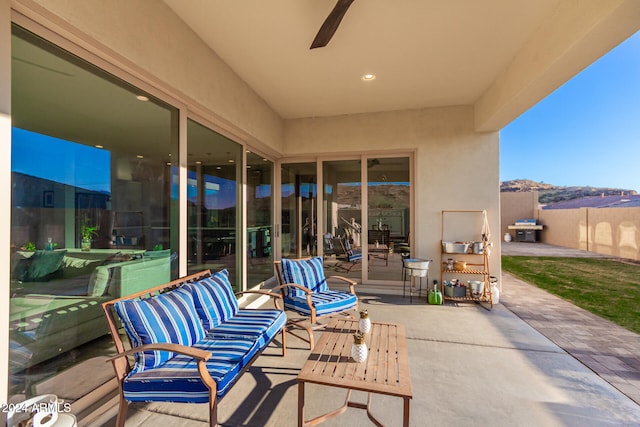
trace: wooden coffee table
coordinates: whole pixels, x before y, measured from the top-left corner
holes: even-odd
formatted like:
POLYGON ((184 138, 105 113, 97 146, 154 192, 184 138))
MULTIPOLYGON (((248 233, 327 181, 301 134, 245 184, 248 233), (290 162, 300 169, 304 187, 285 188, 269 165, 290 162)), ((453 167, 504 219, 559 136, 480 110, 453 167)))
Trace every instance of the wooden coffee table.
POLYGON ((365 340, 369 349, 369 356, 365 362, 357 363, 350 357, 353 335, 358 330, 358 321, 344 319, 334 319, 326 327, 297 378, 298 382, 298 426, 313 426, 343 413, 349 407, 366 409, 368 417, 378 426, 383 426, 371 413, 371 399, 372 393, 402 397, 404 401, 403 426, 409 426, 410 412, 410 401, 412 394, 404 325, 398 324, 373 322, 371 332, 367 334, 365 340), (305 382, 348 389, 345 404, 340 408, 305 422, 304 410, 305 398, 305 382), (367 404, 350 401, 352 390, 369 392, 367 404))

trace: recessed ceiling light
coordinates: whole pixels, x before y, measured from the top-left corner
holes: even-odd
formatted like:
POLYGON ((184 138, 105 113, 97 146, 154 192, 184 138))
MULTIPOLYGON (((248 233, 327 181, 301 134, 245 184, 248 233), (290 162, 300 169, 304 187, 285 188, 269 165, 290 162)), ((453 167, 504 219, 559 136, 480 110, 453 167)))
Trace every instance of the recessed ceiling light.
POLYGON ((100 149, 105 148, 101 145, 95 145, 95 147, 100 149))
POLYGON ((235 160, 234 159, 230 159, 229 158, 228 163, 235 163, 235 160))
POLYGON ((150 100, 149 99, 147 96, 142 95, 138 95, 137 97, 136 95, 136 99, 140 101, 146 102, 150 100))
POLYGON ((217 166, 216 168, 217 170, 221 170, 223 168, 221 166, 217 166))
POLYGON ((363 75, 362 74, 361 80, 366 81, 372 81, 376 79, 376 77, 374 74, 368 73, 363 75))
POLYGON ((140 159, 144 158, 144 156, 142 155, 137 155, 136 157, 140 159))
POLYGON ((201 161, 197 161, 194 163, 198 164, 202 164, 202 162, 201 161))

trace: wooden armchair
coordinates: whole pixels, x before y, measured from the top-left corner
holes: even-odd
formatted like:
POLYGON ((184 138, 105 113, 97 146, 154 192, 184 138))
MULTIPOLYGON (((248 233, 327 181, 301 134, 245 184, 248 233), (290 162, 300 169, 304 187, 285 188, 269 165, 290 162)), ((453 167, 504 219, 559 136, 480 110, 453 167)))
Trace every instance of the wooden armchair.
POLYGON ((352 248, 348 240, 340 237, 334 237, 332 241, 336 259, 342 261, 333 267, 339 270, 343 270, 348 273, 355 267, 361 263, 362 258, 362 254, 361 250, 352 248))
POLYGON ((291 334, 309 343, 312 350, 314 346, 313 331, 326 327, 317 321, 321 319, 337 315, 345 315, 354 319, 352 312, 358 310, 358 302, 354 287, 358 282, 339 276, 333 276, 329 278, 339 280, 349 285, 349 292, 338 291, 329 289, 324 272, 322 257, 300 259, 284 259, 274 262, 275 269, 279 284, 273 291, 279 290, 282 294, 285 308, 298 314, 303 317, 288 320, 288 325, 303 329, 308 333, 308 338, 290 331, 291 334))

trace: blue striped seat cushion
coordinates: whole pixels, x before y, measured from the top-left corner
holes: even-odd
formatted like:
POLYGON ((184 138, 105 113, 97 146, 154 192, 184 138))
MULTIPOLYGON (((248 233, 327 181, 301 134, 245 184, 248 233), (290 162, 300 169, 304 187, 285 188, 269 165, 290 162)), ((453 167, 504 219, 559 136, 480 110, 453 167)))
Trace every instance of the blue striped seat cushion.
POLYGON ((240 309, 235 316, 209 331, 206 335, 210 338, 216 338, 220 339, 225 338, 246 337, 252 339, 257 339, 261 347, 266 347, 273 338, 280 332, 287 322, 287 317, 284 311, 280 310, 256 309, 240 309))
POLYGON ((238 312, 239 308, 237 299, 234 294, 229 279, 229 274, 227 270, 223 269, 210 277, 183 286, 183 289, 189 290, 193 295, 196 310, 205 330, 213 329, 228 319, 232 318, 238 312))
MULTIPOLYGON (((129 300, 117 302, 114 306, 134 346, 159 343, 170 343, 191 346, 205 337, 205 332, 198 318, 191 293, 183 289, 177 289, 170 292, 142 300, 129 300)), ((136 362, 132 372, 139 372, 159 366, 174 356, 174 352, 160 351, 147 351, 142 353, 136 353, 136 362)))
POLYGON ((352 249, 350 243, 348 239, 346 239, 345 242, 345 248, 348 252, 347 256, 349 261, 356 261, 362 259, 362 253, 360 250, 352 249))
MULTIPOLYGON (((312 301, 316 309, 316 316, 338 313, 347 310, 355 308, 357 303, 357 297, 350 293, 329 290, 327 291, 315 293, 311 295, 312 301)), ((305 315, 310 315, 311 311, 308 305, 305 297, 285 297, 284 302, 286 308, 305 315)))
MULTIPOLYGON (((144 402, 157 401, 191 403, 208 403, 208 389, 201 380, 197 370, 197 364, 195 359, 182 355, 177 355, 162 365, 152 370, 130 374, 124 381, 123 386, 124 396, 127 401, 134 402, 144 402)), ((217 384, 217 395, 220 399, 226 394, 242 371, 260 349, 258 341, 253 339, 237 337, 232 339, 224 339, 206 338, 197 343, 192 347, 212 352, 212 356, 206 363, 207 369, 217 384)))
POLYGON ((354 261, 361 260, 362 258, 362 252, 358 250, 352 250, 350 254, 348 256, 349 261, 354 261))
MULTIPOLYGON (((313 292, 322 292, 328 290, 328 288, 324 272, 322 257, 314 257, 314 258, 294 260, 283 258, 281 261, 281 266, 284 283, 291 283, 303 286, 313 292)), ((305 295, 303 291, 293 288, 286 289, 286 295, 292 297, 302 297, 305 295)))

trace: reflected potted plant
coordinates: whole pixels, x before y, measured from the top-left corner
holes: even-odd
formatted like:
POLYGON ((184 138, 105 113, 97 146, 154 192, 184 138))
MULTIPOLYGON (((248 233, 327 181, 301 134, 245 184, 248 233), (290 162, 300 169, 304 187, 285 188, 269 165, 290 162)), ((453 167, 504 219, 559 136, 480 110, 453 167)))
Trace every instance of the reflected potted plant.
POLYGON ((81 247, 82 251, 89 251, 91 248, 91 242, 93 237, 97 235, 96 226, 90 226, 86 223, 82 225, 80 233, 82 238, 81 243, 81 247))
POLYGON ((19 248, 23 251, 27 251, 31 252, 36 251, 36 246, 33 242, 29 242, 19 248))

